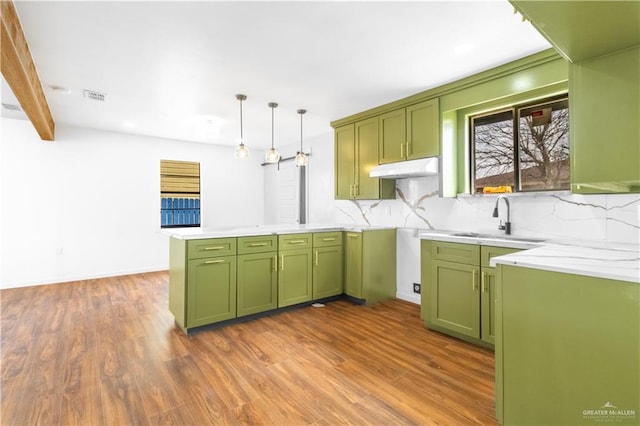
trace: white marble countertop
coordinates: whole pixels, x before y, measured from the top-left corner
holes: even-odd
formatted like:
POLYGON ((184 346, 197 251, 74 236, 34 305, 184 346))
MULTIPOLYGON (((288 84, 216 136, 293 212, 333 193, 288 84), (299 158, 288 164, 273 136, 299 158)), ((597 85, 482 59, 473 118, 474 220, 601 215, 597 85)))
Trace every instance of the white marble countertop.
POLYGON ((622 246, 618 248, 608 247, 595 247, 554 244, 549 244, 541 247, 494 258, 490 261, 491 266, 502 264, 559 272, 640 283, 640 251, 637 246, 622 246))
POLYGON ((395 229, 394 227, 372 226, 345 225, 327 224, 308 224, 302 225, 284 224, 282 225, 269 225, 211 228, 202 228, 198 227, 190 228, 166 228, 161 230, 162 233, 178 239, 188 240, 214 238, 220 238, 252 236, 320 232, 343 231, 359 232, 370 230, 395 229))
POLYGON ((506 264, 538 269, 640 283, 640 249, 638 245, 628 244, 620 244, 582 240, 566 240, 540 239, 505 235, 479 234, 468 232, 429 230, 419 234, 419 238, 440 241, 517 248, 523 251, 491 259, 491 265, 506 264))

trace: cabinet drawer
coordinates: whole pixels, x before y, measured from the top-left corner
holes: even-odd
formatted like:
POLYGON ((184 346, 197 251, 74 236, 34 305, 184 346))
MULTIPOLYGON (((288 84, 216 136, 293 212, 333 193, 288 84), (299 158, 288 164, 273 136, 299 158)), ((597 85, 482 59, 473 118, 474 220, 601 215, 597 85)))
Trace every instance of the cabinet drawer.
POLYGON ((312 248, 312 233, 302 233, 300 234, 296 234, 278 235, 278 247, 279 251, 283 251, 304 248, 312 248))
POLYGON ((490 267, 490 259, 494 257, 500 256, 520 251, 522 250, 511 248, 500 247, 488 246, 482 246, 480 258, 481 266, 486 267, 490 267))
POLYGON ((238 238, 237 245, 237 254, 247 254, 277 251, 277 235, 269 235, 267 236, 262 236, 242 237, 238 238))
POLYGON ((472 265, 479 265, 480 261, 480 246, 472 244, 454 243, 436 241, 432 241, 432 256, 434 260, 438 260, 461 263, 472 265))
POLYGON ((319 247, 336 246, 342 244, 342 232, 325 232, 321 233, 313 233, 313 247, 319 247))
POLYGON ((192 240, 188 241, 187 252, 187 258, 190 259, 236 255, 236 238, 222 238, 218 239, 192 240))

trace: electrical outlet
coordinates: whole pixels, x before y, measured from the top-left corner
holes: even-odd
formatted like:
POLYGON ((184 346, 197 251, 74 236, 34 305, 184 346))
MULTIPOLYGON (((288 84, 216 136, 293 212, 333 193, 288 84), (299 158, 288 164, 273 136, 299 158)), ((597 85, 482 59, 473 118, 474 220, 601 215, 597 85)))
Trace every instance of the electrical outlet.
POLYGON ((421 294, 421 284, 419 283, 413 283, 413 292, 419 294, 421 294))

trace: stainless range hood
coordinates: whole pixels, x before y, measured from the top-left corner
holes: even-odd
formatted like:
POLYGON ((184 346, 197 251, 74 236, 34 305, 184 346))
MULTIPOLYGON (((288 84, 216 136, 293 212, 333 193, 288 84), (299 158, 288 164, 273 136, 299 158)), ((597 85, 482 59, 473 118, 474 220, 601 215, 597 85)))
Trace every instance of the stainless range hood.
POLYGON ((375 177, 385 179, 416 178, 437 175, 439 171, 438 161, 438 157, 431 157, 429 158, 392 163, 376 166, 370 173, 370 177, 375 177))

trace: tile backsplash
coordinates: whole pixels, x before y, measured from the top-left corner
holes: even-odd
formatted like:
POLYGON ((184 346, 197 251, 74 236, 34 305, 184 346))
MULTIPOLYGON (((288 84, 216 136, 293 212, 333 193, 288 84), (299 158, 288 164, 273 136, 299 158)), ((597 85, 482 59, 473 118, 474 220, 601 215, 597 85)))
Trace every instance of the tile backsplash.
MULTIPOLYGON (((561 192, 546 193, 542 192, 529 194, 508 194, 513 235, 525 237, 540 237, 559 240, 579 239, 606 242, 639 244, 640 240, 640 194, 590 195, 579 195, 561 192)), ((455 198, 439 198, 438 176, 424 178, 396 180, 396 200, 381 200, 335 201, 336 221, 342 223, 380 225, 410 228, 454 230, 487 233, 501 233, 498 229, 499 221, 506 219, 506 205, 502 201, 499 206, 500 218, 493 218, 492 214, 496 199, 496 195, 462 196, 455 198)))

